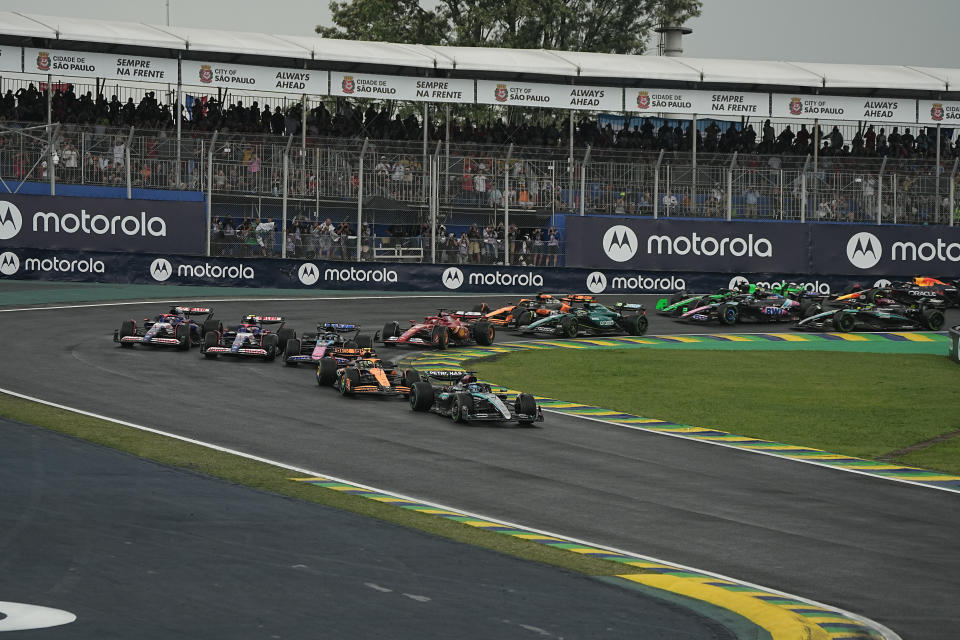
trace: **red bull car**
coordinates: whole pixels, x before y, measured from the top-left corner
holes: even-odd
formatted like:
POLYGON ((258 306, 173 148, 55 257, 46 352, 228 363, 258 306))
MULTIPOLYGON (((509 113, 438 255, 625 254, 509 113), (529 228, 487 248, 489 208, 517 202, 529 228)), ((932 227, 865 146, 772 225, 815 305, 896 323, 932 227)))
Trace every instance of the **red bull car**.
POLYGON ((219 320, 213 319, 213 312, 208 308, 181 306, 172 306, 168 312, 159 314, 153 318, 144 318, 140 324, 132 319, 123 321, 120 328, 114 332, 114 342, 119 343, 121 347, 130 348, 135 345, 175 347, 182 350, 188 350, 193 346, 202 346, 203 338, 208 331, 219 331, 221 326, 219 320), (193 316, 205 315, 199 322, 193 316))
POLYGON ((240 324, 232 327, 227 327, 220 331, 209 331, 205 335, 201 353, 207 358, 215 359, 219 356, 250 357, 273 361, 279 352, 279 341, 281 334, 285 337, 290 335, 291 330, 284 331, 284 318, 277 316, 261 316, 252 314, 244 316, 240 324), (276 333, 266 328, 267 325, 280 325, 276 333))
POLYGON ((461 346, 474 344, 489 345, 495 340, 495 329, 491 323, 483 319, 483 313, 475 311, 449 311, 441 308, 438 315, 425 317, 424 322, 410 321, 410 327, 403 331, 399 322, 390 322, 384 325, 383 330, 375 335, 375 341, 389 347, 403 344, 424 347, 434 347, 445 350, 451 346, 461 346))

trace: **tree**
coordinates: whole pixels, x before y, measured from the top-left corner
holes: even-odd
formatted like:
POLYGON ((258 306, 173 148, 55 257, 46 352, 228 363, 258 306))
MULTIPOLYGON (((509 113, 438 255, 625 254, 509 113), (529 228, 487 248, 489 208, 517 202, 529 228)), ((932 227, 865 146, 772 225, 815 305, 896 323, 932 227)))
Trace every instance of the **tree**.
POLYGON ((680 24, 700 14, 702 0, 510 0, 440 0, 433 10, 424 9, 415 0, 354 0, 350 2, 333 1, 330 6, 336 28, 317 27, 317 31, 326 37, 411 43, 518 48, 536 48, 613 53, 642 54, 653 28, 662 24, 680 24))

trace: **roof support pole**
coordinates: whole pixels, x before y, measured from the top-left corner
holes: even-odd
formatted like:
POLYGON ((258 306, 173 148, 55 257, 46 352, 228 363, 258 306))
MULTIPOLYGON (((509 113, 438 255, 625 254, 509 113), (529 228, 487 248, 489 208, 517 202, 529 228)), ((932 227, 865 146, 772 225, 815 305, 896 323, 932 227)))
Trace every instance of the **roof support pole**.
POLYGON ((883 187, 884 173, 887 162, 887 157, 885 156, 882 162, 878 177, 877 199, 876 214, 876 224, 878 225, 882 224, 882 201, 883 187))
POLYGON ((818 168, 820 137, 820 131, 819 120, 815 118, 814 121, 814 139, 813 162, 813 186, 812 184, 814 199, 813 203, 816 210, 818 207, 818 183, 819 179, 818 168))
POLYGON ((301 103, 302 116, 301 117, 301 149, 300 153, 301 161, 301 179, 305 189, 307 183, 307 165, 306 142, 307 120, 307 115, 308 99, 306 94, 302 94, 301 103))
POLYGON ((428 201, 429 187, 428 141, 429 125, 429 103, 425 102, 423 104, 423 153, 422 172, 423 181, 422 196, 424 201, 428 201))
POLYGON ((573 116, 574 112, 572 109, 568 111, 569 125, 569 134, 568 175, 568 185, 571 192, 573 188, 574 168, 574 127, 573 116))
POLYGON ((958 171, 958 167, 960 167, 960 157, 956 158, 950 173, 949 194, 949 205, 950 209, 949 214, 949 225, 952 227, 955 223, 955 217, 957 205, 956 196, 956 180, 958 171))
POLYGON ((357 203, 357 234, 356 257, 357 262, 361 261, 362 211, 362 206, 364 187, 364 169, 365 155, 369 146, 369 138, 365 138, 360 151, 358 166, 358 180, 357 203))
POLYGON ((942 172, 941 161, 941 124, 937 122, 936 133, 936 158, 935 181, 935 220, 938 225, 940 222, 942 205, 940 195, 940 181, 942 172))
POLYGON ((697 187, 698 187, 697 164, 697 142, 698 122, 696 114, 692 114, 691 129, 691 183, 690 206, 690 214, 696 216, 698 212, 697 187))
POLYGON ((588 144, 580 170, 581 183, 580 184, 581 193, 580 202, 580 209, 579 213, 581 217, 585 215, 586 185, 586 170, 590 160, 591 148, 588 144))
POLYGON ((450 105, 446 103, 445 108, 445 134, 444 138, 445 150, 445 167, 443 185, 444 183, 444 200, 449 202, 449 185, 450 163, 450 105))
POLYGON ((289 180, 289 158, 290 150, 293 140, 293 135, 288 135, 288 141, 283 154, 283 179, 282 202, 282 223, 280 235, 281 245, 281 258, 287 258, 287 238, 288 202, 289 180))
POLYGON ((55 149, 55 143, 58 138, 60 124, 58 123, 48 128, 49 134, 47 149, 47 164, 50 183, 50 195, 56 195, 56 165, 59 159, 58 155, 55 149))
POLYGON ((215 128, 207 153, 207 187, 206 210, 207 239, 206 254, 209 258, 211 254, 212 206, 213 173, 213 154, 219 132, 219 130, 215 128))
POLYGON ((505 185, 503 196, 504 206, 504 265, 510 265, 509 246, 509 213, 510 209, 509 194, 510 166, 514 144, 510 143, 507 154, 505 164, 505 169, 504 173, 505 185))
POLYGON ((125 149, 125 160, 127 195, 127 199, 132 199, 131 163, 131 148, 134 131, 134 127, 131 125, 126 142, 125 149))
MULTIPOLYGON (((182 120, 182 88, 181 65, 181 54, 178 52, 176 106, 175 104, 174 115, 176 127, 176 154, 175 177, 177 188, 180 189, 182 184, 181 176, 182 140, 181 122, 182 120)), ((168 12, 169 10, 169 0, 168 1, 168 12)))

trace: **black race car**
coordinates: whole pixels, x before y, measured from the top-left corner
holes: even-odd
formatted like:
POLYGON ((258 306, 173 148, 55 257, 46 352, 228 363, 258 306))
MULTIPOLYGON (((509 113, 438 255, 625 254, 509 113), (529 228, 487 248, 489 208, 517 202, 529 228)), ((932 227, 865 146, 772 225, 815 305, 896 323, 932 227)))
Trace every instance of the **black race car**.
POLYGON ((168 312, 159 314, 154 319, 144 318, 141 325, 132 319, 123 321, 120 328, 114 331, 114 342, 119 343, 121 347, 130 348, 135 345, 154 346, 169 346, 188 351, 193 346, 202 346, 203 338, 207 332, 221 330, 220 321, 213 318, 213 312, 207 308, 183 306, 172 306, 168 312), (193 316, 205 315, 199 322, 193 316))
POLYGON ((875 331, 924 330, 941 331, 945 322, 945 317, 940 304, 921 304, 914 305, 886 304, 850 304, 842 308, 825 310, 798 321, 795 329, 831 330, 846 332, 857 330, 875 331))
POLYGON ((269 361, 274 360, 279 351, 280 337, 287 339, 294 332, 284 327, 285 321, 281 316, 262 316, 251 314, 244 316, 239 325, 228 327, 218 331, 210 331, 205 334, 201 352, 207 358, 215 358, 219 356, 254 357, 269 361), (266 325, 280 324, 277 333, 268 330, 266 325))
POLYGON ((470 371, 423 371, 419 373, 428 380, 414 381, 410 387, 410 406, 415 411, 428 411, 449 417, 456 423, 477 422, 491 422, 500 423, 515 422, 524 426, 543 421, 543 412, 531 394, 520 393, 511 402, 505 389, 493 390, 489 384, 480 382, 470 371), (429 382, 429 378, 448 381, 437 386, 429 382))

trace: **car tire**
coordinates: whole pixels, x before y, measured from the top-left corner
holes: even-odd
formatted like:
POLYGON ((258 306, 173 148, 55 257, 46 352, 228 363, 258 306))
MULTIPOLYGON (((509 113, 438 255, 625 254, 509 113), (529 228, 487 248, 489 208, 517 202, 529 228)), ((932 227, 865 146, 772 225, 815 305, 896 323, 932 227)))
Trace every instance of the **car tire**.
POLYGON ((942 311, 935 309, 926 309, 922 313, 924 324, 930 331, 940 331, 943 327, 945 323, 945 317, 942 311))
POLYGON ((422 412, 428 411, 433 404, 434 400, 434 391, 432 386, 429 382, 423 381, 416 381, 411 387, 411 392, 409 398, 410 405, 412 410, 422 412))
POLYGON ((207 350, 211 347, 218 347, 220 340, 220 333, 216 331, 208 331, 204 337, 204 342, 202 350, 204 357, 211 359, 215 359, 218 355, 215 353, 211 353, 207 350))
POLYGON ((720 323, 727 325, 735 325, 739 319, 739 308, 735 305, 724 303, 718 309, 718 315, 720 323))
POLYGON ((275 359, 278 351, 278 336, 275 334, 267 334, 261 338, 261 346, 267 353, 263 356, 266 361, 271 362, 275 359))
POLYGON ((357 335, 355 341, 360 348, 365 349, 373 349, 373 340, 371 336, 367 335, 357 335))
POLYGON ((386 339, 390 337, 395 337, 401 335, 400 326, 398 322, 394 321, 385 324, 380 335, 380 339, 386 347, 391 347, 395 346, 395 343, 387 343, 386 339))
POLYGON ((487 346, 493 343, 495 336, 495 329, 491 323, 484 321, 480 321, 473 325, 473 329, 474 337, 478 345, 487 346))
POLYGON ((359 371, 354 368, 345 368, 340 377, 340 393, 344 396, 353 396, 355 387, 359 386, 360 380, 359 371))
POLYGON ((817 302, 811 302, 805 306, 801 306, 800 313, 801 318, 806 318, 811 317, 818 314, 822 312, 822 305, 817 302))
POLYGON ((854 314, 839 310, 832 315, 832 324, 837 331, 844 332, 849 332, 853 330, 856 324, 856 319, 854 314))
POLYGON ((300 355, 301 351, 301 340, 295 338, 291 338, 286 341, 283 354, 285 359, 284 363, 288 366, 295 366, 299 363, 295 361, 289 361, 285 358, 300 355))
POLYGON ((535 312, 529 309, 525 309, 517 315, 516 322, 516 326, 520 327, 529 325, 535 320, 536 316, 535 312))
POLYGON ((625 317, 625 328, 630 335, 641 336, 645 334, 647 330, 649 321, 645 315, 641 314, 629 315, 625 317))
POLYGON ((289 341, 290 340, 296 338, 296 331, 289 328, 280 328, 276 334, 278 341, 278 347, 284 349, 281 353, 282 355, 286 355, 286 347, 289 341))
POLYGON ((687 292, 685 291, 679 291, 670 295, 668 299, 669 304, 672 305, 677 303, 683 300, 688 297, 687 292))
MULTIPOLYGON (((118 337, 120 340, 124 337, 136 335, 136 325, 134 320, 126 320, 122 322, 118 337)), ((124 348, 132 348, 134 343, 126 343, 120 342, 120 346, 124 348)))
POLYGON ((189 322, 182 322, 176 325, 174 331, 175 337, 178 341, 177 349, 186 351, 190 349, 192 345, 191 342, 191 328, 189 322))
POLYGON ((559 324, 561 335, 566 338, 576 338, 579 331, 579 326, 576 319, 568 315, 561 318, 559 324))
POLYGON ((446 327, 437 326, 433 328, 431 335, 431 343, 441 350, 446 350, 449 346, 449 333, 446 327))
POLYGON ((488 313, 490 310, 489 306, 485 303, 481 303, 473 306, 472 311, 482 313, 488 313))
POLYGON ((415 383, 420 382, 422 379, 419 372, 413 369, 409 369, 404 372, 403 379, 404 385, 412 389, 415 383))
POLYGON ((457 393, 454 398, 453 406, 451 414, 451 419, 456 423, 465 423, 469 420, 463 416, 464 409, 472 405, 472 398, 469 394, 463 393, 457 393))
POLYGON ((210 331, 218 332, 222 330, 222 326, 219 320, 213 319, 208 319, 203 322, 200 332, 201 337, 205 337, 207 333, 212 332, 210 331))
MULTIPOLYGON (((526 393, 520 393, 515 400, 515 413, 536 416, 537 412, 537 405, 533 396, 526 393)), ((530 419, 526 420, 520 420, 518 423, 528 425, 533 424, 534 420, 530 419)))
POLYGON ((317 381, 319 386, 331 386, 336 380, 338 367, 336 361, 331 357, 324 357, 320 359, 317 371, 317 381))

